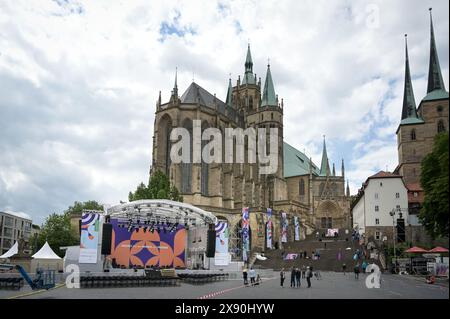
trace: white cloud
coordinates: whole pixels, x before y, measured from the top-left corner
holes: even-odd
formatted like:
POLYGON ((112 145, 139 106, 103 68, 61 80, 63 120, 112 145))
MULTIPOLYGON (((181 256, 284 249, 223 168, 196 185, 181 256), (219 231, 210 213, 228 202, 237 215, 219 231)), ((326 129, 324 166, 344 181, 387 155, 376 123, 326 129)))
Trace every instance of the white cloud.
POLYGON ((428 69, 429 37, 428 7, 433 6, 436 38, 444 80, 448 79, 448 1, 372 1, 379 9, 379 27, 370 29, 366 1, 243 1, 133 1, 121 2, 99 1, 9 1, 0 2, 0 127, 0 206, 27 212, 41 223, 43 216, 54 211, 61 211, 77 200, 95 199, 104 202, 116 203, 126 198, 128 191, 147 179, 151 153, 155 102, 161 89, 163 100, 168 100, 173 84, 175 67, 178 67, 178 83, 180 95, 195 76, 196 83, 225 100, 228 74, 232 73, 233 83, 243 72, 247 41, 250 40, 255 72, 263 82, 269 57, 276 91, 284 101, 284 134, 286 141, 313 157, 314 162, 319 163, 322 150, 322 134, 326 134, 329 157, 340 171, 340 159, 344 157, 353 192, 366 177, 387 164, 392 171, 397 161, 395 133, 401 112, 404 64, 403 34, 408 33, 412 76, 417 105, 425 94, 428 69), (185 34, 171 32, 161 36, 162 22, 185 34))

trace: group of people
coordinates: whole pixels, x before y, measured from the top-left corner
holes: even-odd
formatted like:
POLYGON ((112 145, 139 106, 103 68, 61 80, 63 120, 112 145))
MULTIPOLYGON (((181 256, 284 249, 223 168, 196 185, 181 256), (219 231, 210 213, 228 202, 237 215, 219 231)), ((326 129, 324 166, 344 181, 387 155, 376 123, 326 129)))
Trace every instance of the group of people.
POLYGON ((255 286, 260 285, 261 281, 261 278, 259 274, 257 274, 253 267, 250 267, 250 269, 248 272, 247 268, 244 268, 243 271, 243 275, 244 285, 248 287, 249 283, 248 279, 250 278, 250 284, 252 287, 255 286))
MULTIPOLYGON (((293 288, 299 288, 301 285, 301 279, 306 279, 307 283, 307 288, 311 288, 311 279, 314 275, 318 280, 322 278, 319 271, 314 272, 312 266, 308 266, 308 267, 303 266, 302 269, 292 267, 291 270, 291 278, 290 287, 293 288)), ((286 277, 286 273, 283 267, 280 272, 280 286, 284 288, 284 282, 286 277)))

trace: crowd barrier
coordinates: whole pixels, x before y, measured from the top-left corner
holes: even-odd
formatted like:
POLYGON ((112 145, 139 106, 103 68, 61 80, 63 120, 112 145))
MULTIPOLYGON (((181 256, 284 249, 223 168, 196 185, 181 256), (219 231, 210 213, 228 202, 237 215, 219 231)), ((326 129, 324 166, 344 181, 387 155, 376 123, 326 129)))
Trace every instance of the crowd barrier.
POLYGON ((19 277, 10 277, 8 278, 0 278, 0 289, 15 289, 19 290, 23 285, 24 283, 24 279, 19 277))

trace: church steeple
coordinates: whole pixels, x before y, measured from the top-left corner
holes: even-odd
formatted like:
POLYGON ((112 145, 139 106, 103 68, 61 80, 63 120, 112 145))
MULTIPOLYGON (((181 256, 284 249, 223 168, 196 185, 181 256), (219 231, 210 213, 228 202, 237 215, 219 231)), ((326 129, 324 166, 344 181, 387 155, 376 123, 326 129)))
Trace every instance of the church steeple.
POLYGON ((347 179, 346 195, 348 197, 350 197, 350 193, 349 182, 347 179))
POLYGON ((323 146, 322 161, 321 163, 320 176, 325 176, 329 175, 330 170, 326 147, 325 137, 324 135, 323 146))
POLYGON ((333 164, 332 168, 333 166, 332 171, 332 176, 336 176, 335 169, 335 163, 333 163, 333 164))
POLYGON ((263 107, 266 106, 278 106, 277 99, 276 95, 275 94, 274 86, 271 74, 270 68, 270 64, 268 64, 267 67, 267 72, 264 87, 261 106, 263 107))
POLYGON ((233 102, 232 87, 231 78, 229 78, 229 83, 227 92, 226 101, 227 107, 228 105, 231 109, 233 106, 233 102))
POLYGON ((175 78, 173 92, 174 93, 172 93, 175 98, 178 98, 178 93, 177 78, 177 69, 176 67, 175 78))
POLYGON ((430 47, 429 71, 428 77, 428 81, 427 94, 435 90, 441 90, 445 91, 445 86, 442 75, 437 52, 435 40, 433 24, 432 17, 432 8, 430 8, 430 28, 431 32, 430 47))
POLYGON ((255 77, 253 73, 253 65, 250 48, 250 44, 248 44, 248 48, 247 53, 245 64, 245 72, 242 84, 256 84, 255 77))
POLYGON ((407 118, 418 118, 416 110, 416 105, 413 90, 410 71, 409 62, 408 50, 407 41, 407 36, 405 33, 405 53, 406 51, 405 60, 405 70, 404 89, 403 100, 402 115, 401 119, 403 120, 407 118))

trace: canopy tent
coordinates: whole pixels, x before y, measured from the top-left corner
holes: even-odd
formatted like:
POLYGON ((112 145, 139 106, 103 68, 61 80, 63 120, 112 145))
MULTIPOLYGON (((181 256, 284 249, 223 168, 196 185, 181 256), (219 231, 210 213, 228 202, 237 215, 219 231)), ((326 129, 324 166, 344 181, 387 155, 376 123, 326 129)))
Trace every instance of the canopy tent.
POLYGON ((407 253, 427 253, 428 251, 422 248, 415 246, 411 248, 410 248, 405 251, 407 253))
POLYGON ((48 243, 49 242, 46 242, 41 249, 32 256, 32 258, 39 259, 61 259, 51 248, 48 243))
POLYGON ((428 251, 430 253, 447 253, 450 251, 447 249, 439 246, 437 247, 436 247, 428 251))
POLYGON ((0 259, 4 259, 9 258, 17 254, 18 254, 18 242, 16 241, 14 245, 4 254, 0 256, 0 259))

